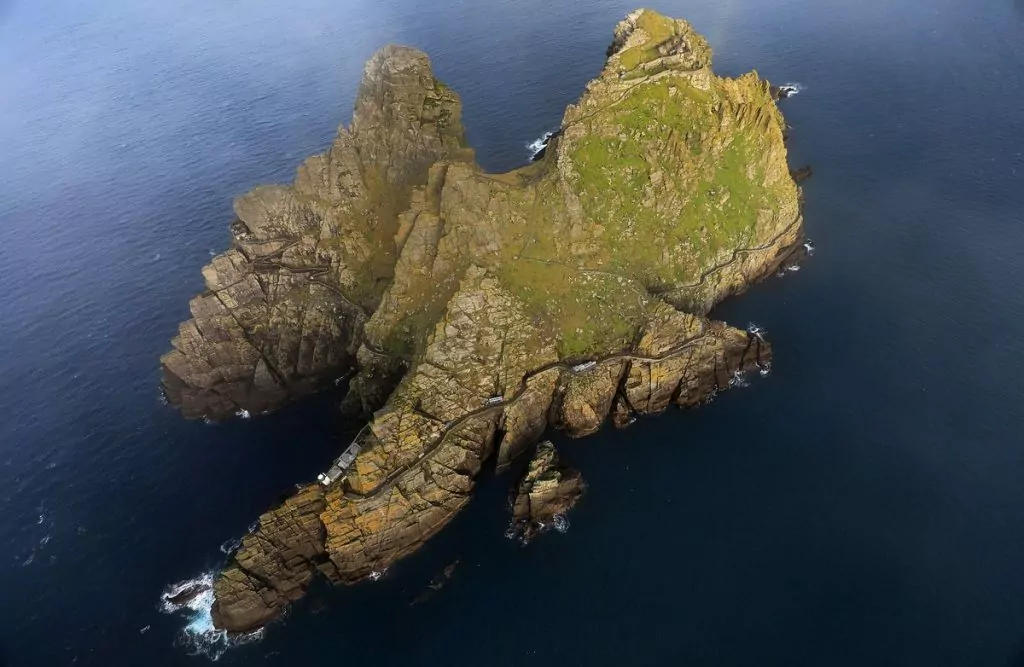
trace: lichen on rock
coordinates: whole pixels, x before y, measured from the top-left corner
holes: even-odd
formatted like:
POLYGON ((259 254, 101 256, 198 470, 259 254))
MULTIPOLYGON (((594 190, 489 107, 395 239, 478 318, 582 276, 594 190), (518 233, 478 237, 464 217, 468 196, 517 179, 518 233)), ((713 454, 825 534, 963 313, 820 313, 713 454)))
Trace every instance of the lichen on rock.
POLYGON ((507 536, 519 539, 525 544, 541 533, 553 528, 564 532, 568 525, 566 516, 585 491, 585 484, 581 475, 575 470, 562 466, 554 445, 547 441, 538 445, 535 453, 512 498, 512 522, 507 536))
MULTIPOLYGON (((566 111, 560 129, 539 161, 506 174, 487 174, 463 144, 458 97, 432 76, 426 56, 408 48, 388 47, 373 57, 366 72, 350 131, 342 130, 330 153, 307 160, 291 187, 258 188, 236 202, 235 247, 204 270, 209 291, 193 300, 193 315, 163 360, 168 395, 188 416, 225 416, 237 409, 269 409, 350 369, 356 370, 345 405, 374 414, 346 478, 325 488, 306 487, 282 506, 265 514, 215 584, 217 626, 239 631, 264 623, 301 595, 317 571, 340 583, 356 581, 382 571, 444 527, 469 500, 479 471, 491 458, 500 472, 552 427, 577 437, 593 433, 610 417, 617 427, 676 406, 691 407, 730 387, 746 372, 768 366, 772 350, 759 336, 705 318, 712 305, 773 273, 802 249, 800 197, 786 161, 782 119, 768 84, 752 73, 730 80, 711 72, 711 48, 687 23, 641 9, 617 25, 604 70, 566 111)), ((542 474, 530 484, 539 494, 548 478, 542 474)))
POLYGON ((232 248, 202 269, 207 290, 190 303, 192 318, 181 325, 172 350, 161 358, 164 393, 189 418, 223 419, 243 410, 255 415, 323 387, 354 365, 362 339, 362 329, 393 274, 398 215, 408 207, 413 187, 425 182, 428 168, 439 159, 469 159, 472 153, 465 147, 459 98, 433 77, 427 56, 412 48, 389 46, 378 52, 367 64, 350 128, 341 127, 331 149, 302 163, 292 186, 260 186, 234 201, 235 221, 231 226, 232 248))

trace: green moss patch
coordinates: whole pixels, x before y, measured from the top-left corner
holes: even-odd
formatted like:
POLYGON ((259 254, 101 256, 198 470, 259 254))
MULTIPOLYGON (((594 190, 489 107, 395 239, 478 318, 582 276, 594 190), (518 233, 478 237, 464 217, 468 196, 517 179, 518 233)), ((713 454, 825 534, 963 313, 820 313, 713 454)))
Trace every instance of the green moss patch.
POLYGON ((765 186, 765 130, 756 123, 740 121, 734 107, 713 90, 706 92, 695 87, 685 79, 668 77, 651 83, 639 84, 627 97, 586 120, 587 134, 574 145, 571 155, 584 212, 595 225, 603 226, 601 261, 628 274, 641 277, 645 282, 678 284, 694 280, 723 248, 741 248, 753 234, 759 210, 777 207, 778 195, 765 186))
POLYGON ((629 48, 619 54, 620 62, 625 69, 633 69, 644 63, 660 57, 656 48, 676 35, 678 27, 675 21, 651 10, 644 10, 637 19, 637 29, 641 30, 648 36, 648 40, 643 44, 629 48))

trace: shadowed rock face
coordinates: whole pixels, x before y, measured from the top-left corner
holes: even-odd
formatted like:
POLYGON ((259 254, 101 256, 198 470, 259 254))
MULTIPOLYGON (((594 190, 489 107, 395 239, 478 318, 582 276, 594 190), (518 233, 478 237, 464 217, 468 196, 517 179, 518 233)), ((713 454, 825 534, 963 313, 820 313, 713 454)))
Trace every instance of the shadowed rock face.
POLYGON ((577 502, 585 490, 585 485, 581 476, 577 471, 561 466, 558 455, 551 442, 539 444, 525 474, 517 487, 512 505, 512 532, 525 543, 548 528, 557 525, 558 518, 563 517, 577 502))
MULTIPOLYGON (((759 337, 703 317, 714 304, 774 272, 802 246, 799 192, 787 165, 780 115, 768 85, 753 74, 726 80, 711 73, 711 48, 687 23, 640 10, 619 23, 604 71, 565 112, 561 130, 540 161, 506 174, 487 174, 473 163, 461 144, 456 97, 429 76, 425 57, 407 49, 387 48, 371 60, 345 147, 306 162, 292 188, 258 189, 236 206, 245 229, 323 229, 324 211, 361 211, 334 217, 330 232, 293 232, 317 253, 331 247, 330 272, 309 276, 291 264, 309 253, 289 255, 286 273, 303 307, 283 310, 263 292, 246 301, 216 290, 212 315, 196 314, 164 360, 168 391, 190 415, 223 399, 220 415, 262 401, 269 405, 312 388, 347 364, 359 365, 347 403, 376 411, 344 482, 306 489, 264 516, 215 583, 214 622, 229 630, 247 630, 270 620, 301 595, 317 570, 337 582, 353 582, 384 570, 444 527, 468 501, 481 467, 493 456, 500 471, 552 426, 577 437, 595 432, 610 416, 617 427, 675 406, 692 407, 741 382, 743 373, 768 367, 771 349, 759 337), (395 104, 395 87, 373 84, 399 77, 398 90, 434 91, 414 96, 420 103, 395 104), (339 167, 353 154, 359 178, 336 176, 356 172, 339 167), (324 332, 323 342, 305 343, 308 332, 324 332), (302 356, 310 347, 336 353, 302 356), (329 199, 335 208, 312 205, 329 199)), ((237 260, 259 285, 264 276, 236 237, 236 249, 213 263, 237 260)))
POLYGON ((386 47, 368 62, 349 131, 342 127, 328 152, 309 158, 299 168, 292 186, 260 186, 235 200, 236 219, 231 226, 232 249, 214 258, 203 270, 207 290, 189 303, 193 318, 181 324, 172 350, 161 358, 166 397, 188 417, 224 418, 243 410, 254 413, 276 408, 291 398, 310 393, 349 370, 355 362, 366 319, 393 275, 398 214, 408 207, 412 188, 425 182, 429 166, 439 159, 459 159, 472 155, 464 147, 460 99, 434 79, 427 56, 407 47, 386 47))

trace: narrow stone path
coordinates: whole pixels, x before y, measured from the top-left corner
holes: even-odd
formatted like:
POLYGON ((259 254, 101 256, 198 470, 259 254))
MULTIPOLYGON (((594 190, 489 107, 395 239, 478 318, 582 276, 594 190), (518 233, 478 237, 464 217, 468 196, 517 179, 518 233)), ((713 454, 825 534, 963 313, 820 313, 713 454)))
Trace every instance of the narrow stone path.
MULTIPOLYGON (((582 362, 578 361, 570 362, 562 360, 546 364, 523 375, 519 387, 513 396, 498 403, 483 406, 446 423, 444 429, 431 448, 424 452, 414 461, 393 471, 374 489, 366 493, 360 493, 350 490, 344 492, 345 497, 355 500, 363 500, 372 498, 389 489, 398 478, 415 467, 424 464, 444 444, 450 434, 460 426, 469 420, 487 413, 503 410, 517 403, 526 393, 530 379, 548 371, 559 368, 577 374, 572 369, 582 363, 594 362, 584 373, 605 362, 621 360, 630 362, 655 363, 675 357, 707 338, 710 334, 705 333, 681 343, 661 355, 651 357, 627 352, 614 353, 582 362)), ((352 440, 352 444, 358 444, 372 426, 368 422, 352 440)), ((749 343, 760 342, 760 336, 748 333, 749 343)))

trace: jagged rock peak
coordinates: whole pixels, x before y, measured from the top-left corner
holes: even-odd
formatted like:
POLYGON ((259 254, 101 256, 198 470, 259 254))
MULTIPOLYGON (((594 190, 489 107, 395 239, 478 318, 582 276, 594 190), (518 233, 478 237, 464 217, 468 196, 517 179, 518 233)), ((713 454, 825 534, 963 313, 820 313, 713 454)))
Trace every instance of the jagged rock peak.
POLYGON ((563 532, 567 526, 566 513, 574 506, 585 491, 585 485, 582 477, 577 471, 562 465, 554 445, 549 440, 539 444, 526 472, 517 487, 512 504, 513 517, 510 532, 525 543, 540 533, 552 528, 563 532))
POLYGON ((191 319, 181 324, 170 351, 161 358, 164 396, 188 418, 222 419, 237 414, 245 416, 276 408, 291 399, 315 391, 351 370, 363 340, 363 325, 390 281, 394 269, 398 215, 409 206, 412 189, 425 183, 429 166, 440 160, 472 159, 472 152, 465 147, 459 96, 433 77, 429 59, 421 52, 407 47, 387 46, 376 53, 367 66, 355 106, 351 131, 341 127, 329 151, 309 158, 300 165, 293 185, 260 186, 237 198, 233 207, 237 218, 231 225, 232 247, 203 268, 207 291, 190 301, 191 319))
POLYGON ((671 67, 694 70, 711 67, 712 51, 706 40, 693 29, 690 23, 684 20, 668 18, 651 9, 640 9, 631 13, 616 25, 613 42, 608 49, 608 61, 605 71, 621 76, 638 69, 650 70, 658 67, 665 68, 671 67))

